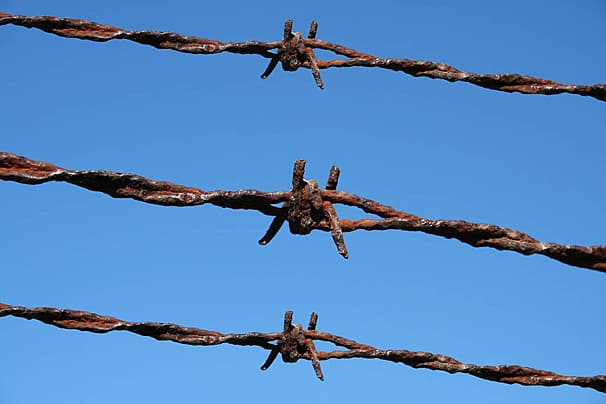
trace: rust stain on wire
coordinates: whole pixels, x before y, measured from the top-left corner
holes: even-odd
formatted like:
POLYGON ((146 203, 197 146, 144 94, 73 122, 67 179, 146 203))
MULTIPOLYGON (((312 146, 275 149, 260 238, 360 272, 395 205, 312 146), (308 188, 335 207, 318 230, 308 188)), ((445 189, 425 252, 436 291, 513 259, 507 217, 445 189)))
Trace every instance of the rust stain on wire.
POLYGON ((575 94, 592 97, 601 101, 606 101, 606 84, 580 85, 564 84, 549 80, 518 74, 479 74, 462 71, 452 66, 440 63, 402 58, 381 58, 340 45, 316 39, 317 23, 313 21, 306 39, 299 33, 292 33, 292 20, 286 20, 282 41, 264 42, 260 41, 226 42, 168 32, 148 31, 134 31, 84 20, 46 16, 23 16, 0 12, 0 25, 12 24, 29 28, 35 28, 64 37, 103 42, 115 39, 125 39, 162 49, 170 49, 181 52, 197 54, 213 54, 227 52, 239 54, 255 54, 270 59, 270 63, 261 77, 266 78, 280 62, 284 71, 294 71, 301 67, 311 69, 317 85, 322 89, 324 85, 320 76, 320 69, 335 67, 376 67, 405 73, 415 77, 423 77, 446 80, 452 82, 461 81, 497 91, 550 95, 564 93, 575 94), (317 60, 312 49, 323 49, 344 57, 347 59, 317 60))
POLYGON ((258 242, 263 245, 271 241, 286 221, 292 234, 307 234, 314 230, 330 231, 339 253, 347 259, 348 253, 342 233, 358 230, 394 230, 416 231, 448 238, 454 238, 473 247, 490 247, 499 250, 508 250, 526 255, 539 254, 572 266, 606 272, 606 245, 588 246, 564 245, 539 241, 520 231, 488 224, 471 223, 461 220, 437 220, 419 217, 359 196, 336 190, 339 174, 337 166, 331 169, 325 189, 319 187, 317 181, 304 179, 305 160, 296 160, 293 171, 291 191, 265 192, 254 190, 227 191, 223 190, 207 191, 166 182, 152 180, 137 175, 95 170, 68 170, 46 162, 37 161, 6 152, 0 152, 0 179, 26 184, 38 184, 55 181, 66 182, 117 198, 129 198, 148 203, 169 206, 188 206, 211 204, 224 208, 256 210, 274 218, 265 234, 258 242), (332 204, 342 204, 359 208, 367 213, 377 215, 380 219, 368 218, 357 220, 339 219, 332 204), (280 207, 273 205, 283 203, 280 207))
POLYGON ((262 371, 268 369, 279 354, 285 362, 296 362, 301 359, 311 361, 316 376, 323 381, 324 376, 319 362, 330 359, 341 359, 358 358, 377 359, 404 364, 411 367, 443 371, 450 373, 465 373, 479 378, 507 384, 519 384, 529 386, 550 386, 569 385, 590 388, 606 394, 606 375, 600 375, 585 377, 559 375, 553 372, 514 365, 484 366, 464 363, 448 356, 426 352, 417 352, 405 350, 383 350, 339 336, 316 330, 318 315, 312 312, 308 327, 304 330, 300 324, 292 325, 292 311, 286 312, 282 331, 270 333, 251 332, 239 334, 228 334, 167 323, 149 322, 131 322, 83 311, 42 307, 36 308, 28 308, 0 303, 0 317, 11 316, 36 320, 61 328, 100 333, 122 330, 160 340, 167 340, 183 344, 207 346, 226 344, 242 346, 257 346, 270 351, 268 358, 261 367, 262 371), (330 342, 345 349, 326 352, 318 352, 313 344, 315 340, 330 342))

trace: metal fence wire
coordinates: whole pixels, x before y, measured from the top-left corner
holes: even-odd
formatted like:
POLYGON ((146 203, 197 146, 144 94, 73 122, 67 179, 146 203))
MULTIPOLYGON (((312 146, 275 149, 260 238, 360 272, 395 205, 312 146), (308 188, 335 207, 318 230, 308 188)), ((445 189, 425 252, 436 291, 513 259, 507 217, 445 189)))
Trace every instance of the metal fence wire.
MULTIPOLYGON (((345 244, 344 233, 359 230, 390 230, 416 231, 446 238, 453 238, 474 247, 485 247, 516 252, 525 255, 539 254, 574 267, 606 272, 606 246, 578 246, 539 241, 520 231, 489 224, 472 223, 461 220, 439 220, 420 217, 360 196, 337 190, 340 171, 334 165, 330 170, 325 187, 320 187, 316 180, 304 180, 305 160, 297 160, 294 164, 291 189, 287 191, 269 192, 254 190, 207 190, 149 179, 138 175, 96 170, 70 170, 47 162, 37 161, 8 152, 0 152, 0 179, 31 185, 53 182, 65 182, 117 198, 129 198, 148 203, 167 206, 189 206, 209 204, 225 208, 254 210, 273 218, 267 229, 258 242, 262 245, 268 244, 286 222, 292 234, 307 234, 314 230, 330 232, 339 254, 348 259, 349 253, 345 244), (375 216, 356 220, 341 219, 334 208, 335 203, 351 206, 375 216)), ((223 344, 258 346, 270 352, 261 369, 266 371, 279 354, 284 362, 295 362, 301 359, 310 361, 317 377, 323 379, 320 361, 331 359, 358 358, 378 359, 403 364, 412 367, 467 374, 499 383, 548 386, 571 385, 589 388, 606 393, 606 374, 587 377, 564 376, 548 371, 513 365, 486 366, 466 364, 448 356, 426 352, 380 349, 316 329, 318 316, 313 312, 306 330, 299 324, 292 325, 292 311, 285 313, 282 331, 267 333, 251 332, 240 334, 228 334, 166 323, 148 322, 131 322, 83 311, 42 307, 28 308, 0 303, 0 317, 10 316, 37 320, 57 327, 99 333, 122 330, 157 339, 192 345, 209 346, 223 344), (313 344, 316 340, 329 342, 341 348, 327 352, 318 352, 313 344)), ((266 79, 280 62, 284 71, 294 71, 300 68, 309 68, 318 87, 325 87, 319 71, 333 67, 375 67, 403 72, 412 76, 465 82, 498 91, 548 95, 566 93, 588 96, 606 102, 606 84, 573 85, 517 74, 477 74, 464 72, 446 64, 406 59, 385 59, 316 38, 318 25, 313 21, 307 37, 292 31, 292 19, 285 22, 282 40, 276 41, 225 42, 167 32, 127 30, 90 21, 46 16, 27 17, 0 12, 0 25, 10 24, 42 30, 59 36, 102 42, 117 39, 124 39, 159 48, 194 54, 215 54, 224 52, 259 55, 270 60, 261 77, 266 79), (344 58, 318 61, 313 49, 328 50, 344 58)))

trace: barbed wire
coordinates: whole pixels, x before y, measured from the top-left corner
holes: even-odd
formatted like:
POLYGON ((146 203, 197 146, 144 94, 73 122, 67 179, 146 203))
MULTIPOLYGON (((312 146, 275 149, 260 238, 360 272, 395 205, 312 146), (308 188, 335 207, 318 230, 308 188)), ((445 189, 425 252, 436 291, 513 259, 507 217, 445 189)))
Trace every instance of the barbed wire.
POLYGON ((606 394, 606 374, 586 377, 560 375, 554 372, 513 365, 486 366, 467 364, 445 355, 404 350, 384 350, 325 332, 316 330, 318 316, 313 312, 306 330, 299 324, 292 325, 292 311, 286 311, 282 331, 269 333, 254 332, 225 334, 218 332, 166 323, 152 322, 131 322, 89 312, 45 307, 29 308, 0 303, 0 317, 13 316, 30 320, 34 319, 60 328, 100 333, 122 330, 160 340, 166 340, 189 345, 209 346, 224 344, 243 346, 257 346, 270 351, 269 355, 260 370, 267 370, 280 353, 283 362, 293 363, 301 359, 310 360, 317 377, 323 381, 324 376, 320 366, 320 361, 331 359, 343 359, 356 358, 377 359, 404 364, 411 367, 443 371, 450 373, 465 373, 479 378, 507 384, 519 384, 529 386, 550 386, 569 385, 590 388, 606 394), (316 350, 313 340, 329 342, 347 349, 324 352, 316 350))
POLYGON ((312 22, 307 39, 297 32, 292 33, 292 19, 285 22, 283 39, 279 41, 261 42, 263 41, 225 42, 175 33, 144 30, 134 31, 85 20, 47 16, 24 16, 0 12, 0 26, 9 24, 31 28, 36 28, 60 36, 102 42, 118 39, 124 39, 162 49, 169 49, 181 52, 196 54, 215 54, 225 52, 239 54, 254 54, 270 59, 269 65, 261 77, 266 79, 280 61, 284 71, 294 71, 301 67, 311 69, 316 83, 320 88, 324 87, 319 70, 334 67, 374 67, 403 72, 412 76, 446 80, 452 82, 461 81, 497 91, 550 95, 566 93, 592 97, 601 101, 606 101, 606 84, 580 85, 566 84, 535 77, 517 74, 479 74, 462 71, 452 66, 437 62, 399 58, 381 58, 341 45, 322 40, 316 39, 318 23, 312 22), (347 59, 317 60, 312 49, 323 49, 345 57, 347 59))
POLYGON ((90 190, 104 193, 115 198, 129 198, 148 203, 169 206, 189 206, 209 204, 225 208, 256 210, 274 218, 265 234, 258 242, 262 245, 269 243, 286 221, 291 233, 304 235, 314 230, 330 231, 339 253, 347 259, 348 253, 342 233, 358 230, 385 230, 392 229, 421 232, 448 238, 454 238, 473 247, 490 247, 499 250, 509 250, 525 255, 540 254, 572 266, 606 272, 606 245, 587 246, 565 245, 539 241, 520 231, 488 224, 471 223, 461 220, 438 220, 423 218, 359 196, 336 190, 340 172, 337 167, 332 166, 325 189, 321 189, 316 180, 304 180, 305 160, 295 161, 292 177, 292 187, 290 191, 266 192, 255 190, 228 191, 224 190, 206 191, 162 181, 155 181, 138 175, 96 170, 68 170, 47 162, 36 161, 7 152, 0 152, 0 179, 31 185, 55 181, 70 183, 90 190), (332 204, 342 204, 359 208, 367 213, 377 215, 380 219, 365 218, 358 220, 340 219, 332 204), (273 206, 282 202, 282 207, 273 206))

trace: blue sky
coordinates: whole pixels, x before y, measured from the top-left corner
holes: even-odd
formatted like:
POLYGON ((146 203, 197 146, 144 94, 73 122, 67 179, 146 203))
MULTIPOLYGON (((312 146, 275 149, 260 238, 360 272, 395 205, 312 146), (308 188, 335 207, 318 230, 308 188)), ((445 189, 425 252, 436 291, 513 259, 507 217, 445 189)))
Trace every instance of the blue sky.
MULTIPOLYGON (((341 167, 340 188, 421 216, 496 224, 521 230, 543 241, 584 245, 606 244, 603 176, 606 166, 606 103, 575 95, 535 96, 496 92, 465 84, 411 77, 401 73, 361 68, 323 70, 325 90, 316 89, 309 70, 287 73, 277 69, 267 81, 258 79, 268 62, 258 56, 230 55, 195 56, 121 41, 102 43, 67 39, 20 27, 2 26, 0 34, 3 73, 0 149, 73 169, 99 169, 128 172, 205 189, 288 190, 294 159, 307 159, 306 177, 324 182, 331 164, 341 167)), ((454 240, 399 231, 347 233, 350 260, 340 258, 327 232, 294 237, 284 229, 267 247, 256 244, 271 219, 256 212, 226 210, 211 206, 187 208, 153 206, 130 200, 118 200, 59 182, 34 186, 1 182, 3 217, 1 302, 26 306, 47 306, 87 310, 132 321, 162 321, 226 332, 280 331, 284 311, 293 309, 295 321, 305 323, 313 310, 319 313, 319 329, 382 348, 431 351, 476 364, 520 364, 573 376, 605 374, 605 274, 567 266, 544 257, 473 248, 454 240)), ((445 401, 475 403, 604 403, 603 394, 575 387, 523 387, 369 360, 324 361, 325 382, 317 381, 309 363, 275 364, 266 372, 258 371, 267 354, 257 347, 190 347, 119 332, 102 335, 63 330, 24 319, 1 318, 4 374, 0 381, 0 403, 56 403, 254 401, 319 400, 441 403, 445 401)), ((0 10, 14 14, 67 16, 88 19, 125 28, 170 31, 226 41, 280 40, 284 19, 294 18, 294 30, 306 32, 312 19, 319 21, 318 37, 379 56, 431 60, 480 73, 521 73, 572 84, 604 83, 605 2, 533 1, 320 2, 72 1, 7 1, 0 10)), ((341 218, 362 218, 362 211, 336 206, 341 218)))

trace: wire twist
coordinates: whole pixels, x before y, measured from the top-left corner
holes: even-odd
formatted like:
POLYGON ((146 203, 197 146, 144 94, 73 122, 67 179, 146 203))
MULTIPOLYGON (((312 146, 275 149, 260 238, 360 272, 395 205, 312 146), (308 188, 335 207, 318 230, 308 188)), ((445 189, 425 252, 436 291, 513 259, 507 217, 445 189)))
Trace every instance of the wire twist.
POLYGON ((601 101, 606 101, 606 84, 579 85, 559 83, 555 81, 519 74, 479 74, 463 71, 443 63, 402 58, 381 58, 338 44, 316 39, 317 23, 313 21, 306 39, 299 33, 292 33, 292 20, 286 20, 283 39, 279 41, 264 42, 260 41, 226 42, 168 32, 148 31, 150 30, 133 31, 85 20, 47 16, 23 16, 0 12, 0 26, 9 24, 31 28, 36 28, 60 36, 102 42, 118 39, 124 39, 159 48, 194 54, 213 54, 225 52, 240 54, 255 54, 272 60, 261 77, 266 79, 280 61, 285 71, 293 71, 302 68, 310 69, 319 88, 325 87, 320 76, 320 69, 350 67, 373 67, 397 71, 416 77, 424 77, 452 82, 460 81, 497 91, 550 95, 565 93, 591 97, 601 101), (317 60, 312 49, 323 49, 345 57, 345 59, 317 60), (270 52, 277 49, 277 53, 270 52))
POLYGON ((348 255, 343 238, 343 233, 358 230, 386 230, 391 229, 422 232, 447 238, 454 238, 473 247, 490 247, 499 250, 509 250, 525 255, 540 254, 572 266, 606 272, 606 246, 588 246, 564 245, 539 241, 520 231, 488 224, 471 223, 461 220, 438 220, 423 218, 359 196, 336 190, 339 170, 333 166, 325 189, 320 189, 316 181, 304 179, 305 160, 295 161, 291 191, 267 192, 255 190, 244 190, 230 191, 224 190, 206 191, 162 181, 155 181, 137 175, 95 170, 68 170, 49 163, 33 160, 7 152, 0 152, 0 179, 27 184, 38 184, 54 181, 67 182, 93 191, 102 192, 115 198, 130 198, 148 203, 169 206, 190 206, 208 204, 234 209, 251 209, 275 217, 259 243, 266 245, 277 233, 284 222, 288 221, 291 234, 307 234, 313 230, 330 231, 339 253, 347 259, 348 255), (332 204, 342 204, 359 208, 367 213, 377 215, 380 219, 368 218, 357 220, 339 219, 332 204), (284 203, 281 207, 273 206, 278 203, 284 203))
POLYGON ((405 350, 383 350, 339 336, 316 330, 317 314, 312 313, 307 330, 303 330, 300 324, 292 325, 292 310, 285 313, 282 331, 269 333, 252 332, 240 334, 225 334, 218 332, 166 323, 150 322, 131 322, 83 311, 43 307, 29 308, 0 303, 0 317, 10 316, 37 320, 60 328, 85 331, 96 333, 107 333, 113 331, 126 331, 160 340, 165 340, 190 345, 210 346, 224 344, 243 346, 257 346, 270 351, 269 356, 260 369, 267 370, 280 353, 284 362, 291 363, 303 359, 311 362, 317 377, 323 381, 324 376, 320 367, 320 361, 332 359, 344 359, 355 358, 378 359, 402 364, 415 368, 422 368, 453 373, 465 373, 479 378, 507 384, 519 384, 527 386, 552 386, 567 385, 583 387, 606 393, 606 375, 583 376, 563 376, 554 372, 513 365, 485 366, 464 363, 448 356, 426 352, 417 352, 405 350), (329 342, 343 349, 326 352, 318 352, 313 344, 316 340, 329 342))

